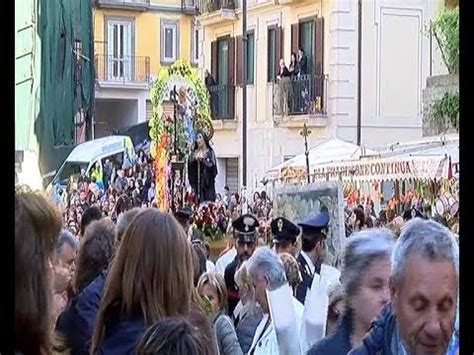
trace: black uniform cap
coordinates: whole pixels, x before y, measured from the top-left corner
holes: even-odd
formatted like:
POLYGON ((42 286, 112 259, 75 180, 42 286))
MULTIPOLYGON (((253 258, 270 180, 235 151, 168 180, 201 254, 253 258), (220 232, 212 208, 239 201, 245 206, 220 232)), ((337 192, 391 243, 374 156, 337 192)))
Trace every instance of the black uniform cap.
POLYGON ((232 226, 234 230, 236 236, 241 242, 248 243, 256 241, 256 233, 259 223, 257 219, 253 216, 249 214, 246 214, 239 217, 233 221, 232 226))
POLYGON ((290 242, 295 242, 297 237, 300 233, 300 228, 289 220, 283 217, 279 217, 274 219, 271 223, 271 229, 273 237, 273 243, 290 242))

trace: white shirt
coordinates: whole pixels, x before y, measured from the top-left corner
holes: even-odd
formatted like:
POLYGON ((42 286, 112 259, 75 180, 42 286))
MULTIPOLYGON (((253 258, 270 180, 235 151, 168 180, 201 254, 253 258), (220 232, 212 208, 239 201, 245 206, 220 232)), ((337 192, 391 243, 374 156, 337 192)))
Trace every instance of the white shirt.
POLYGON ((314 275, 315 271, 315 266, 310 257, 303 251, 301 251, 301 254, 307 263, 308 266, 310 270, 311 275, 314 275))
POLYGON ((234 260, 237 254, 237 251, 235 247, 234 247, 228 251, 217 260, 215 266, 215 271, 223 275, 227 266, 234 260))
MULTIPOLYGON (((264 314, 262 319, 257 328, 256 332, 254 336, 253 342, 249 352, 255 349, 254 355, 260 355, 258 354, 267 355, 276 355, 280 354, 279 349, 276 332, 271 321, 261 337, 260 336, 269 318, 269 314, 264 314)), ((301 328, 303 317, 304 307, 297 299, 293 297, 293 305, 295 309, 298 333, 301 328)))
POLYGON ((207 260, 206 261, 206 272, 211 272, 215 270, 215 265, 211 262, 213 261, 207 260))

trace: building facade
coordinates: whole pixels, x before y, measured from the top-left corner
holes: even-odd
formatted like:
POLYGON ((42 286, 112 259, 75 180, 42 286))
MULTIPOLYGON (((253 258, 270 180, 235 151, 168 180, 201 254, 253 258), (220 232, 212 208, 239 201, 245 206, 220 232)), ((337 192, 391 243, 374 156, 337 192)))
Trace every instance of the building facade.
POLYGON ((321 142, 333 137, 356 143, 359 116, 361 124, 361 141, 369 147, 422 137, 422 92, 427 76, 444 71, 434 44, 425 33, 425 26, 443 4, 440 0, 247 0, 247 78, 242 79, 242 5, 231 0, 220 1, 211 0, 200 6, 199 33, 202 50, 199 54, 200 68, 211 73, 216 83, 211 93, 215 132, 213 142, 218 161, 217 191, 221 191, 224 185, 240 186, 242 178, 242 82, 247 84, 247 185, 249 189, 262 188, 261 181, 268 169, 304 151, 304 142, 301 132, 305 123, 311 131, 307 141, 310 148, 321 142), (291 53, 297 53, 299 48, 303 48, 306 59, 305 71, 299 75, 277 79, 280 58, 289 67, 291 53))
MULTIPOLYGON (((151 113, 151 105, 149 93, 149 85, 152 79, 157 76, 161 68, 171 64, 179 58, 184 58, 197 66, 197 44, 196 37, 197 29, 194 24, 195 6, 187 0, 94 0, 94 40, 96 77, 95 138, 113 134, 116 130, 149 120, 151 113)), ((170 105, 165 105, 165 111, 170 109, 170 105)))
POLYGON ((93 39, 92 32, 92 8, 89 0, 80 0, 76 1, 60 0, 53 2, 45 0, 26 0, 15 3, 15 148, 16 154, 15 159, 18 177, 23 175, 28 181, 34 174, 34 182, 27 182, 35 188, 41 188, 41 177, 57 169, 77 143, 90 138, 94 95, 93 39))

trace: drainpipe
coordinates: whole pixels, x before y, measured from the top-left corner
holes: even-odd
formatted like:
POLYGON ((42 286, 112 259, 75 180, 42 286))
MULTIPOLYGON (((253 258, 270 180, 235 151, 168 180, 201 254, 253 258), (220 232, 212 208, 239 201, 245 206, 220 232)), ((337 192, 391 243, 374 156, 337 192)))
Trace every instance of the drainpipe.
POLYGON ((362 121, 361 116, 361 82, 362 78, 361 74, 362 64, 361 58, 362 60, 362 0, 358 0, 358 83, 357 106, 357 145, 361 146, 361 125, 362 121))

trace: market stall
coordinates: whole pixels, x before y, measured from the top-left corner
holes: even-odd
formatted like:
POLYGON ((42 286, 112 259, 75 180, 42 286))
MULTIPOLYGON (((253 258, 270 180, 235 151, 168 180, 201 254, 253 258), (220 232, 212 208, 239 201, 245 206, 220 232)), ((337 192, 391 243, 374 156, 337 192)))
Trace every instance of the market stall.
MULTIPOLYGON (((428 215, 432 215, 436 213, 447 216, 450 220, 457 215, 459 161, 458 140, 452 138, 449 142, 432 140, 411 144, 397 144, 397 148, 392 148, 369 154, 373 157, 361 157, 360 151, 347 159, 336 160, 320 149, 314 159, 309 156, 310 174, 310 184, 316 184, 326 181, 338 180, 342 182, 344 199, 348 205, 365 205, 370 201, 374 203, 374 208, 377 213, 383 208, 397 214, 414 207, 428 215)), ((307 168, 299 155, 291 160, 270 170, 267 179, 271 184, 270 189, 284 185, 305 185, 307 180, 307 168)))

